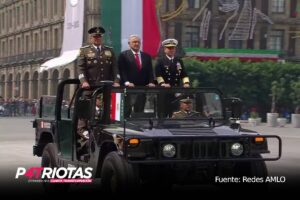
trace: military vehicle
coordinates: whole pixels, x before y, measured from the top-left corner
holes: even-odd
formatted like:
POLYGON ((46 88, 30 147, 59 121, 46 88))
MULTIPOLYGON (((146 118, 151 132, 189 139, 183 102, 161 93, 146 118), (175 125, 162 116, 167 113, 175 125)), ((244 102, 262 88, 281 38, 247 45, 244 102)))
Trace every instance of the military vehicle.
POLYGON ((61 82, 58 86, 57 96, 42 96, 39 105, 39 116, 34 120, 35 136, 36 136, 33 154, 42 158, 42 167, 93 167, 93 178, 101 178, 101 184, 106 191, 115 192, 146 187, 150 185, 158 187, 172 186, 174 184, 216 183, 216 177, 267 177, 268 173, 265 162, 278 160, 281 156, 281 138, 275 135, 265 135, 242 128, 238 121, 241 111, 241 100, 237 98, 224 98, 221 91, 215 88, 165 88, 157 87, 153 88, 143 87, 130 88, 122 87, 112 87, 112 82, 104 82, 87 90, 81 88, 79 80, 75 79, 70 79, 61 82), (185 118, 171 117, 181 109, 181 103, 184 98, 190 98, 190 107, 196 115, 189 115, 185 118), (83 140, 78 133, 78 123, 81 119, 85 121, 88 137, 83 140), (100 108, 96 109, 96 101, 100 96, 101 102, 100 108), (66 93, 70 93, 70 88, 74 89, 74 94, 69 98, 66 93), (272 151, 268 144, 272 140, 272 151))

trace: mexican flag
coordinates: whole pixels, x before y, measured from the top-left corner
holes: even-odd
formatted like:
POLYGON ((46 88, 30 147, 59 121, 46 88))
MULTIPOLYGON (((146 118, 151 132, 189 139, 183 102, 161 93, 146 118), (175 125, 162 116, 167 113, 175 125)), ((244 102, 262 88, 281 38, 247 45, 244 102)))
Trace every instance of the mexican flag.
POLYGON ((124 97, 123 99, 124 94, 120 93, 111 93, 111 120, 118 121, 119 121, 123 120, 124 106, 124 97))
POLYGON ((152 56, 156 55, 160 46, 160 33, 159 26, 156 13, 155 0, 101 0, 101 25, 105 28, 106 32, 104 37, 105 41, 105 44, 113 47, 115 52, 118 53, 124 50, 129 49, 128 44, 128 39, 130 35, 136 35, 140 36, 142 43, 142 50, 152 56))

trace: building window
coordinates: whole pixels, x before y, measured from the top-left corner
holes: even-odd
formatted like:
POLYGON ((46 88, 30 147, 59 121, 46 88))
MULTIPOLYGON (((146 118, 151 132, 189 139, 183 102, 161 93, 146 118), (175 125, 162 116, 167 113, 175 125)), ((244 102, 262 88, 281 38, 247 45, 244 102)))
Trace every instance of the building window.
POLYGON ((34 50, 37 51, 39 50, 39 37, 38 33, 35 33, 34 36, 34 50))
POLYGON ((60 40, 59 33, 59 29, 54 29, 54 36, 53 41, 54 39, 54 49, 59 49, 60 47, 60 40))
POLYGON ((17 25, 20 25, 20 16, 21 18, 20 14, 21 15, 20 13, 20 9, 19 5, 16 9, 17 14, 16 12, 17 18, 17 25))
POLYGON ((200 27, 198 26, 186 26, 185 33, 185 47, 199 47, 199 31, 200 27))
POLYGON ((10 18, 9 16, 9 28, 12 28, 13 22, 13 16, 12 9, 10 9, 9 14, 10 18))
POLYGON ((6 57, 6 53, 7 51, 6 48, 7 50, 6 46, 6 42, 4 41, 2 41, 1 50, 1 57, 6 57))
POLYGON ((9 46, 10 50, 9 48, 10 52, 9 50, 9 55, 12 56, 14 51, 13 52, 14 49, 13 42, 12 38, 10 41, 9 39, 9 46))
POLYGON ((21 46, 22 48, 21 43, 21 39, 19 36, 17 39, 17 49, 16 47, 17 51, 16 54, 18 55, 22 53, 21 50, 21 46))
POLYGON ((188 0, 188 7, 191 8, 200 8, 200 0, 188 0))
POLYGON ((6 28, 5 27, 5 13, 3 11, 1 19, 2 21, 2 29, 6 28))
POLYGON ((283 49, 283 43, 284 31, 282 30, 275 30, 277 31, 273 31, 270 33, 269 40, 269 49, 275 50, 279 50, 283 49))
POLYGON ((57 0, 53 0, 53 5, 54 15, 57 15, 58 11, 58 5, 57 0))
POLYGON ((44 0, 43 3, 43 11, 44 17, 45 19, 48 15, 48 11, 47 0, 44 0))
POLYGON ((44 49, 49 49, 50 42, 49 44, 48 40, 48 31, 44 31, 44 49))
POLYGON ((29 14, 30 14, 29 10, 29 6, 28 2, 25 6, 25 23, 29 23, 29 14))
POLYGON ((277 13, 283 13, 285 10, 285 0, 272 0, 272 12, 277 13))
POLYGON ((34 0, 33 4, 33 8, 34 20, 38 20, 38 11, 37 0, 34 0))
POLYGON ((25 53, 29 53, 30 51, 30 37, 31 36, 27 35, 25 41, 25 53))

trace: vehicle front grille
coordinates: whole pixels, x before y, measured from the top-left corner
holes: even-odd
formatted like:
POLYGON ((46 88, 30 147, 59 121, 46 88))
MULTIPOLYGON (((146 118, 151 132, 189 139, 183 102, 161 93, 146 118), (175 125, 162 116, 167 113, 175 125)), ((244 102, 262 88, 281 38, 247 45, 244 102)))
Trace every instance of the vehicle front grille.
POLYGON ((242 144, 244 148, 244 153, 239 157, 245 157, 249 156, 249 146, 247 140, 239 140, 235 139, 229 140, 212 139, 208 140, 194 140, 190 142, 182 142, 182 141, 177 143, 177 147, 178 153, 177 158, 180 159, 220 159, 237 158, 231 154, 231 145, 236 142, 238 142, 242 144))

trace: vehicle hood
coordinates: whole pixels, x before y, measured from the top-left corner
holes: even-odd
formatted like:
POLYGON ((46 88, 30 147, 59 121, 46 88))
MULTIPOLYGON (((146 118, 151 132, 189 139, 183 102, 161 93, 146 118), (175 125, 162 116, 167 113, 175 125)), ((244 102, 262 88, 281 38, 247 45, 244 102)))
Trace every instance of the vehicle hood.
MULTIPOLYGON (((227 126, 221 126, 219 127, 195 128, 167 129, 158 129, 154 128, 150 130, 151 129, 147 129, 135 130, 127 128, 125 131, 126 135, 129 136, 152 137, 150 138, 157 137, 176 137, 181 136, 179 137, 201 136, 228 136, 249 135, 258 135, 258 133, 250 130, 244 129, 236 130, 238 129, 233 129, 227 126)), ((104 129, 104 130, 113 134, 122 135, 124 134, 124 130, 121 126, 117 128, 108 128, 104 129)))

